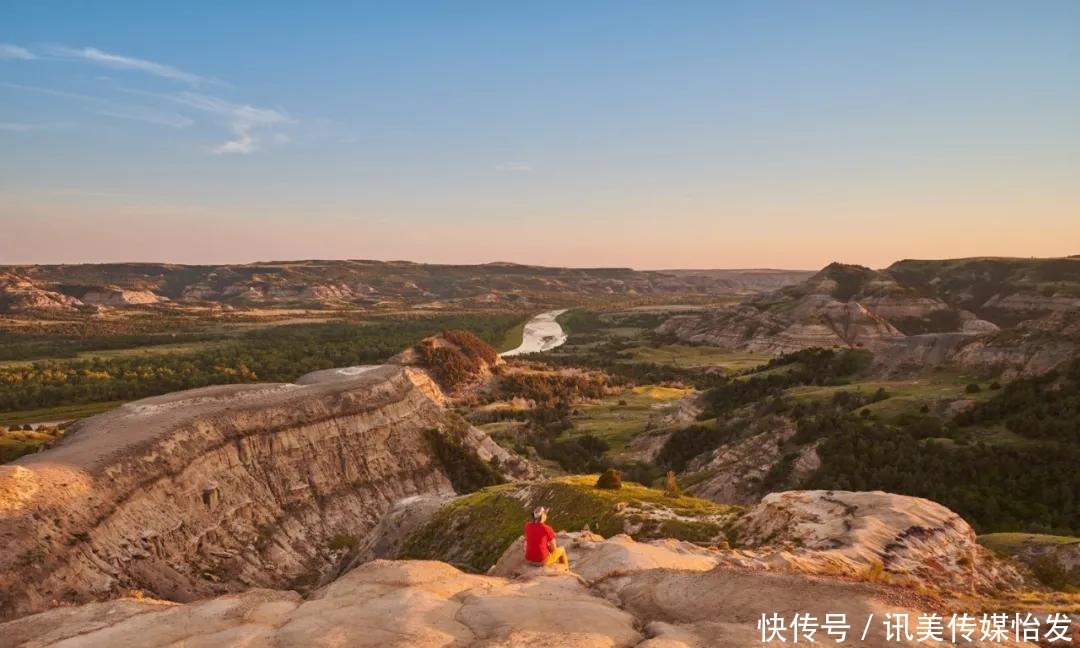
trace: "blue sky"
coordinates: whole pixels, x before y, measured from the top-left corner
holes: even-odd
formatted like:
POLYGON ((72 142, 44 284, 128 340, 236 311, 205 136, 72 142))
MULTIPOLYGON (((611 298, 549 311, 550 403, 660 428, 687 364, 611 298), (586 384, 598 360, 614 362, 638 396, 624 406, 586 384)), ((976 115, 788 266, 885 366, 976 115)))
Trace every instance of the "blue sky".
POLYGON ((575 266, 693 267, 817 267, 834 259, 880 266, 902 257, 1080 254, 1080 2, 572 2, 231 3, 61 2, 8 0, 0 8, 0 227, 0 263, 142 260, 217 262, 291 258, 394 258, 446 262, 514 261, 575 266))

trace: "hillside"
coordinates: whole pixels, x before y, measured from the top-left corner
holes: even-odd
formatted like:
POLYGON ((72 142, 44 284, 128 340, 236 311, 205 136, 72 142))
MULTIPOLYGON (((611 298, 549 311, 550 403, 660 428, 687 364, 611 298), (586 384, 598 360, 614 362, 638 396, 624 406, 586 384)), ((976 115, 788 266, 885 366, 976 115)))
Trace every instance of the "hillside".
POLYGON ((713 345, 729 349, 778 354, 811 347, 862 347, 877 353, 879 364, 892 370, 955 363, 963 366, 1016 374, 1042 373, 1074 355, 1080 346, 1080 258, 1053 259, 966 259, 942 261, 900 261, 883 270, 833 263, 801 283, 751 297, 736 306, 699 314, 681 315, 664 322, 657 331, 683 341, 713 345))
POLYGON ((724 529, 738 513, 740 509, 690 497, 668 498, 660 491, 627 482, 620 490, 595 489, 596 475, 568 477, 542 482, 493 486, 451 502, 437 511, 428 523, 417 529, 404 540, 399 557, 417 559, 438 559, 482 572, 488 570, 521 534, 521 528, 535 506, 551 508, 553 522, 558 530, 577 531, 586 528, 606 537, 624 533, 638 540, 670 538, 708 544, 727 544, 724 529))
POLYGON ((67 265, 0 266, 0 312, 61 311, 107 307, 155 306, 172 309, 185 304, 223 304, 245 306, 319 304, 328 306, 433 305, 443 302, 476 307, 565 300, 569 297, 603 299, 621 295, 726 295, 752 292, 801 279, 801 273, 782 271, 730 271, 682 272, 637 271, 626 268, 559 268, 500 263, 476 265, 445 265, 355 260, 329 261, 312 260, 209 266, 139 263, 67 265))

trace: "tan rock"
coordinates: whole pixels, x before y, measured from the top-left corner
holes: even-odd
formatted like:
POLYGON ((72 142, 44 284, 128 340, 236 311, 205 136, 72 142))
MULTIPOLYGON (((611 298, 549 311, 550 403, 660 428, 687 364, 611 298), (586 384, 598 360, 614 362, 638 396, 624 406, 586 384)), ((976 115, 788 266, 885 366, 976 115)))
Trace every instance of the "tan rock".
MULTIPOLYGON (((418 495, 453 495, 453 489, 441 465, 434 457, 424 431, 446 427, 445 412, 420 389, 406 370, 394 365, 318 372, 291 384, 234 385, 199 389, 140 400, 77 423, 58 446, 0 467, 0 533, 6 548, 0 555, 0 618, 39 610, 57 602, 71 603, 113 597, 130 588, 181 601, 259 586, 313 588, 336 574, 349 546, 360 545, 395 501, 418 495)), ((467 425, 459 440, 486 461, 497 459, 507 471, 516 465, 514 458, 467 425)))

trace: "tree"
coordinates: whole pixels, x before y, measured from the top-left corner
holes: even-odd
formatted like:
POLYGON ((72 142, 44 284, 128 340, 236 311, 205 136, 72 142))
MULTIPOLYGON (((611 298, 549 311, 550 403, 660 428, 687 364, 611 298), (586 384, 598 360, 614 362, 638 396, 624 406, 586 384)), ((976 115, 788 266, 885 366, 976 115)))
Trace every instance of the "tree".
POLYGON ((616 490, 621 489, 622 485, 621 473, 616 469, 610 468, 601 474, 596 483, 596 488, 601 489, 616 490))

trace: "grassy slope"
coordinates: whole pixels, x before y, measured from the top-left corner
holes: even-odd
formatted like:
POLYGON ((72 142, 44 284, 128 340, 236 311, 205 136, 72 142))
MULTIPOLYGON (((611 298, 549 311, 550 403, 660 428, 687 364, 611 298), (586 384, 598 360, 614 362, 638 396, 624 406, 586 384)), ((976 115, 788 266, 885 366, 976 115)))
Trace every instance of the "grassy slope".
POLYGON ((693 390, 648 385, 644 385, 623 392, 617 395, 606 398, 597 403, 578 406, 574 411, 581 412, 570 416, 575 428, 565 434, 568 438, 588 433, 605 441, 611 446, 611 452, 618 453, 637 435, 644 431, 649 417, 656 412, 658 407, 690 394, 693 390))
POLYGON ((508 330, 502 339, 497 344, 493 344, 494 348, 500 353, 514 349, 518 347, 523 342, 523 337, 524 327, 529 318, 524 318, 519 324, 508 330))
POLYGON ((1051 535, 1027 533, 993 533, 978 536, 979 543, 999 553, 1014 555, 1018 553, 1027 545, 1064 545, 1080 543, 1080 537, 1051 535))
POLYGON ((772 357, 765 354, 732 352, 714 347, 671 344, 657 347, 636 347, 629 350, 631 361, 657 364, 685 368, 695 368, 718 367, 729 373, 735 373, 759 367, 767 362, 772 357))
POLYGON ((941 372, 917 378, 900 380, 867 380, 839 386, 809 386, 789 388, 786 393, 798 400, 826 400, 841 391, 859 392, 870 395, 883 388, 889 397, 885 400, 865 406, 873 413, 887 420, 906 413, 916 413, 924 404, 932 407, 937 401, 946 400, 968 399, 978 401, 988 400, 995 392, 988 389, 988 384, 982 383, 980 392, 973 394, 966 393, 965 387, 976 380, 957 374, 941 372))
POLYGON ((641 526, 632 536, 640 540, 669 537, 704 543, 723 538, 723 528, 740 510, 687 496, 668 498, 661 491, 626 482, 618 491, 595 489, 595 474, 560 478, 538 483, 493 486, 459 498, 441 509, 430 522, 407 539, 401 558, 440 559, 474 571, 486 571, 519 536, 531 510, 541 504, 552 509, 549 522, 557 531, 576 531, 588 527, 591 531, 607 537, 624 532, 626 525, 641 526))
POLYGON ((66 405, 60 406, 8 412, 0 414, 0 425, 5 426, 51 421, 62 421, 76 419, 94 415, 121 405, 125 401, 108 401, 82 404, 66 405))

